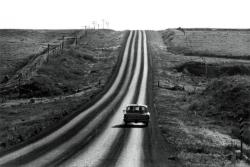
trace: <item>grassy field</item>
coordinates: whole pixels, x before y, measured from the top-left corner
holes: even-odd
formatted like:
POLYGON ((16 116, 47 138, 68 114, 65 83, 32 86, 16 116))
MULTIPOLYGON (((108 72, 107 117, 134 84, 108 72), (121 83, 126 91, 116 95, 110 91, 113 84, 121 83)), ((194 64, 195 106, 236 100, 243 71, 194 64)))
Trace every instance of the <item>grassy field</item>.
MULTIPOLYGON (((48 60, 38 69, 36 74, 28 81, 21 85, 21 96, 19 96, 17 92, 10 91, 6 101, 3 102, 0 106, 0 151, 7 149, 15 145, 23 142, 30 138, 39 134, 48 128, 58 123, 68 115, 73 113, 78 109, 82 107, 101 91, 111 75, 119 54, 119 50, 123 42, 125 33, 121 31, 103 30, 97 31, 89 31, 87 35, 80 38, 77 45, 73 44, 65 45, 63 52, 54 53, 49 55, 48 60)), ((53 39, 61 38, 62 33, 66 32, 57 31, 49 32, 45 31, 46 36, 53 36, 53 39)), ((15 60, 14 55, 12 57, 14 62, 15 60)), ((40 30, 36 32, 40 35, 40 30)), ((26 50, 19 46, 21 50, 26 50)))
POLYGON ((216 57, 231 57, 237 58, 250 59, 250 47, 249 49, 250 41, 250 30, 240 30, 236 31, 228 30, 222 30, 214 29, 206 30, 198 29, 200 30, 190 29, 184 29, 184 32, 176 29, 168 29, 162 32, 164 41, 167 46, 168 46, 168 50, 173 52, 180 53, 186 55, 216 57))
MULTIPOLYGON (((176 153, 176 157, 182 161, 184 166, 192 167, 197 166, 201 167, 208 166, 216 166, 216 167, 237 165, 233 160, 233 156, 236 155, 234 151, 239 149, 239 129, 238 118, 243 110, 245 114, 244 120, 249 122, 249 101, 244 99, 249 99, 249 86, 250 76, 249 78, 250 61, 246 60, 229 59, 222 55, 232 54, 228 46, 218 44, 217 51, 214 43, 210 41, 211 37, 207 35, 207 31, 196 31, 188 32, 189 34, 200 34, 195 36, 203 43, 207 43, 206 47, 197 47, 204 45, 197 42, 196 47, 185 47, 180 37, 182 34, 175 29, 176 34, 180 33, 179 37, 175 36, 170 43, 165 36, 169 30, 159 32, 150 32, 148 35, 150 49, 149 53, 153 56, 154 70, 154 82, 155 102, 158 113, 158 120, 159 126, 167 142, 170 146, 175 147, 176 153), (200 57, 203 51, 216 55, 203 58, 200 57), (199 52, 199 54, 195 54, 191 56, 186 56, 186 51, 199 52), (217 52, 221 46, 224 52, 217 52), (239 111, 234 108, 238 106, 239 111), (206 38, 201 38, 201 36, 206 36, 206 38)), ((244 147, 245 155, 250 157, 249 136, 249 127, 245 127, 244 138, 245 143, 244 147)), ((216 32, 218 36, 226 40, 223 34, 230 36, 242 32, 220 32, 216 32)), ((230 43, 237 43, 239 38, 247 38, 247 35, 235 38, 235 42, 231 39, 230 43)), ((236 50, 243 50, 238 48, 233 48, 236 50)))
MULTIPOLYGON (((20 70, 25 69, 25 76, 29 76, 21 80, 21 93, 19 90, 10 88, 5 90, 4 94, 10 98, 22 97, 33 97, 50 96, 75 92, 84 87, 97 82, 106 82, 105 79, 96 80, 96 76, 106 76, 112 68, 116 60, 115 56, 118 52, 114 52, 121 46, 119 42, 122 38, 122 32, 117 32, 109 30, 91 31, 89 29, 87 35, 82 34, 77 36, 80 37, 76 46, 74 42, 71 44, 65 42, 63 52, 51 54, 44 61, 45 57, 35 61, 38 63, 33 63, 31 58, 20 70), (35 65, 42 63, 41 67, 35 65), (104 75, 100 75, 100 73, 105 73, 104 75)), ((55 31, 54 39, 61 39, 62 32, 55 31), (56 38, 55 35, 59 35, 56 38)), ((9 84, 10 85, 18 85, 18 80, 16 79, 9 84)), ((6 69, 15 74, 15 69, 11 68, 6 69)), ((53 32, 48 32, 48 37, 52 36, 53 32)), ((13 55, 13 63, 16 60, 13 55)), ((77 33, 76 31, 71 33, 77 33)))
POLYGON ((87 93, 80 97, 76 97, 68 98, 61 100, 54 100, 48 103, 36 103, 32 104, 32 103, 25 104, 13 105, 9 107, 1 107, 0 120, 0 151, 1 151, 15 145, 25 141, 39 134, 43 131, 52 126, 58 123, 66 116, 70 114, 76 110, 76 108, 87 102, 89 97, 93 94, 93 90, 92 92, 87 93))
POLYGON ((0 59, 1 63, 0 68, 0 81, 2 81, 3 77, 6 75, 12 75, 21 67, 25 65, 28 59, 29 58, 33 55, 40 52, 41 51, 47 47, 48 43, 58 42, 58 39, 62 38, 62 36, 71 36, 75 34, 79 33, 79 30, 15 30, 4 29, 0 30, 0 59))

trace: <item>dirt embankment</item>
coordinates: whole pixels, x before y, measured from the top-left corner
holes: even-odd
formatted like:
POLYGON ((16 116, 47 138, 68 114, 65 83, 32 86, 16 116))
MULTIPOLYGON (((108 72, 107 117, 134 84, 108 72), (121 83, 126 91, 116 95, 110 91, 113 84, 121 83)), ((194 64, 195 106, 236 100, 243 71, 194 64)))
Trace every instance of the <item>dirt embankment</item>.
MULTIPOLYGON (((176 150, 172 155, 182 161, 184 166, 217 166, 215 167, 240 165, 234 160, 235 150, 239 149, 240 144, 239 135, 239 126, 238 119, 244 110, 244 116, 246 123, 249 119, 249 106, 249 102, 245 99, 249 99, 248 82, 250 65, 249 61, 247 61, 219 58, 206 58, 183 56, 184 52, 179 54, 168 51, 169 45, 165 46, 164 34, 157 32, 149 32, 148 35, 150 51, 148 52, 153 56, 154 70, 154 84, 155 102, 158 113, 158 124, 167 143, 176 150), (180 89, 173 89, 175 87, 180 89)), ((244 133, 244 154, 249 157, 250 148, 247 144, 249 140, 248 135, 249 131, 246 125, 244 133)), ((180 47, 176 43, 175 47, 180 47)))
POLYGON ((120 47, 124 39, 126 33, 109 30, 101 30, 97 31, 88 31, 87 36, 84 36, 77 40, 77 45, 65 45, 63 51, 50 54, 47 61, 43 62, 34 75, 32 75, 30 79, 20 86, 20 91, 10 91, 6 101, 0 105, 1 114, 0 115, 0 150, 5 150, 32 137, 37 135, 44 131, 48 128, 58 123, 68 115, 73 113, 88 102, 102 90, 104 85, 108 82, 116 63, 118 56, 120 47))
POLYGON ((175 67, 175 68, 178 72, 182 72, 185 73, 189 75, 198 76, 202 76, 210 78, 221 77, 225 76, 244 75, 250 75, 250 68, 249 64, 245 64, 241 63, 242 64, 236 63, 228 63, 224 64, 219 62, 219 63, 199 62, 194 61, 190 61, 188 62, 187 62, 175 67))

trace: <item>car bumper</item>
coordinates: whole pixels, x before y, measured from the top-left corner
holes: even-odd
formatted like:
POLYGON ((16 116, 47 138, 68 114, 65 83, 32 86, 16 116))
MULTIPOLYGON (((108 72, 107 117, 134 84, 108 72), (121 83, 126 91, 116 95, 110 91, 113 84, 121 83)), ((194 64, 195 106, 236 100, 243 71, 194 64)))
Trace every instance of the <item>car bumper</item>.
POLYGON ((123 121, 124 119, 124 122, 149 122, 149 117, 124 117, 123 121))

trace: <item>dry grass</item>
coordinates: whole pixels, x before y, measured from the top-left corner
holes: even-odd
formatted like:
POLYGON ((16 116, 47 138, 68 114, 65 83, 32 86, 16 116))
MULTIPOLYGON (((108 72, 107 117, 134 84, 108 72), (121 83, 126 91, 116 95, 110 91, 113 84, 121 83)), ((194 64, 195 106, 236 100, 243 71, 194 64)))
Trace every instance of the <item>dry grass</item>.
MULTIPOLYGON (((47 61, 44 62, 42 66, 34 70, 32 65, 31 70, 27 70, 33 73, 28 81, 27 79, 22 83, 21 90, 21 97, 34 97, 49 96, 58 95, 64 93, 73 93, 77 91, 83 87, 88 86, 94 84, 100 80, 104 84, 106 81, 106 77, 98 77, 101 76, 105 76, 109 75, 116 61, 116 56, 117 56, 121 41, 123 38, 123 32, 117 32, 109 30, 102 30, 98 31, 94 31, 88 32, 87 36, 82 36, 78 41, 78 45, 73 44, 71 45, 64 45, 64 51, 59 53, 51 54, 48 57, 47 61)), ((8 92, 4 93, 13 98, 16 98, 18 95, 18 90, 13 90, 10 88, 8 92)))
POLYGON ((43 103, 33 104, 23 104, 10 107, 2 108, 1 109, 0 117, 1 121, 0 128, 1 129, 0 134, 0 151, 10 147, 26 140, 33 136, 37 135, 43 131, 47 128, 57 123, 64 117, 74 111, 77 107, 82 105, 83 103, 88 101, 89 96, 91 96, 93 92, 89 92, 83 96, 75 98, 69 98, 62 100, 57 100, 53 102, 48 103, 47 102, 45 106, 43 103))
POLYGON ((4 76, 5 75, 13 75, 15 71, 16 71, 20 68, 25 65, 29 57, 41 51, 45 48, 46 48, 48 43, 52 43, 58 41, 59 38, 62 38, 63 34, 65 36, 70 36, 79 32, 79 30, 13 30, 3 29, 5 30, 0 30, 0 59, 1 63, 0 68, 0 82, 4 76))
MULTIPOLYGON (((183 166, 197 166, 201 167, 208 166, 214 166, 218 167, 225 166, 233 166, 233 158, 234 150, 230 147, 233 145, 237 145, 237 150, 239 147, 239 142, 238 138, 232 135, 232 130, 235 124, 231 126, 231 123, 226 122, 217 115, 211 116, 207 116, 206 113, 213 110, 215 111, 217 107, 207 100, 202 93, 209 83, 212 83, 212 80, 217 79, 221 75, 212 75, 206 78, 204 74, 204 61, 198 57, 193 57, 183 56, 183 54, 175 54, 168 52, 161 37, 161 35, 156 32, 151 32, 148 37, 150 41, 150 52, 153 57, 153 61, 155 66, 154 77, 155 83, 159 81, 163 84, 170 84, 183 86, 185 90, 176 90, 166 89, 166 86, 160 87, 161 88, 155 87, 155 101, 158 112, 158 120, 160 128, 167 142, 176 147, 177 151, 177 157, 183 162, 183 166)), ((219 70, 216 68, 224 68, 235 69, 239 66, 249 67, 249 62, 229 59, 211 58, 206 58, 206 61, 211 69, 209 69, 210 74, 216 73, 225 75, 225 70, 219 70)), ((218 105, 223 104, 218 101, 213 101, 218 105)), ((249 146, 245 146, 245 150, 249 150, 249 146)), ((245 68, 240 68, 239 73, 245 73, 240 70, 245 68)))
POLYGON ((169 50, 175 52, 180 53, 184 53, 185 55, 215 57, 240 57, 249 59, 250 53, 250 47, 249 49, 250 41, 250 30, 243 31, 217 30, 185 30, 185 35, 183 32, 173 29, 169 29, 163 32, 163 37, 164 41, 167 45, 169 50))
MULTIPOLYGON (((0 106, 0 131, 0 151, 22 142, 31 137, 40 133, 52 125, 57 123, 69 114, 85 104, 90 99, 95 96, 98 92, 102 90, 104 84, 108 81, 117 60, 119 52, 119 46, 123 43, 124 32, 117 32, 109 30, 101 30, 99 31, 93 31, 86 36, 79 39, 77 46, 73 45, 65 46, 63 53, 53 54, 50 55, 48 61, 39 68, 36 75, 31 78, 26 84, 22 85, 22 98, 31 98, 27 104, 27 100, 20 99, 7 101, 8 104, 0 106), (34 99, 30 97, 41 97, 45 97, 40 103, 34 103, 34 99), (70 95, 80 91, 82 91, 80 96, 75 97, 70 95), (46 99, 47 96, 57 96, 54 98, 51 97, 46 99), (85 91, 85 87, 91 87, 85 91), (99 85, 99 80, 101 81, 101 85, 99 85), (60 96, 66 97, 61 99, 60 96), (43 103, 47 101, 45 106, 43 103), (9 104, 14 104, 10 106, 9 104)), ((55 33, 60 35, 60 31, 55 33)))

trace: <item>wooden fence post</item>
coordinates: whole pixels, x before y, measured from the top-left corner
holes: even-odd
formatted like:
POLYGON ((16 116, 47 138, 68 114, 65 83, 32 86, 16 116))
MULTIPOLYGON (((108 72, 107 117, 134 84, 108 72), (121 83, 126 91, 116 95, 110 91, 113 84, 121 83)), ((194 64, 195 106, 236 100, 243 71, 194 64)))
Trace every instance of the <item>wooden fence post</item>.
POLYGON ((101 80, 99 78, 99 83, 98 84, 100 88, 101 86, 101 80))
POLYGON ((64 37, 63 35, 62 46, 62 52, 64 48, 64 37))
POLYGON ((243 154, 243 140, 242 142, 243 138, 244 128, 245 123, 244 125, 244 120, 241 116, 239 120, 240 126, 240 143, 241 141, 240 146, 240 150, 241 152, 240 157, 242 160, 243 154))
POLYGON ((48 57, 49 55, 50 49, 50 45, 48 43, 48 57))
POLYGON ((18 89, 19 97, 21 97, 21 85, 22 73, 21 73, 19 74, 18 75, 18 89))

